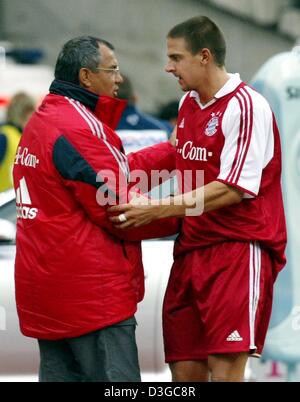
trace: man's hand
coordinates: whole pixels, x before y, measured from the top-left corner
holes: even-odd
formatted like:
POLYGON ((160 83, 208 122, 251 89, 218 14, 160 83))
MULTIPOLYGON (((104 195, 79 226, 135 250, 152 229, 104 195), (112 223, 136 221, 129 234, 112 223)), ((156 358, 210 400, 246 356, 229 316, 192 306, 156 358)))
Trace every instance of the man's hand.
POLYGON ((241 202, 243 198, 243 193, 239 190, 222 182, 214 181, 202 187, 198 188, 190 192, 159 200, 153 200, 139 194, 135 194, 130 203, 122 205, 115 206, 108 208, 108 212, 112 214, 118 213, 117 217, 112 215, 109 219, 120 229, 128 229, 134 227, 139 227, 148 224, 157 219, 172 217, 181 218, 185 216, 198 216, 203 213, 232 205, 241 202))
POLYGON ((128 204, 119 205, 108 208, 108 212, 115 215, 109 217, 110 221, 114 223, 118 229, 129 229, 135 227, 139 227, 148 224, 154 220, 160 218, 159 214, 160 210, 159 211, 158 203, 144 196, 137 194, 131 200, 128 204), (116 215, 114 214, 119 213, 116 215))

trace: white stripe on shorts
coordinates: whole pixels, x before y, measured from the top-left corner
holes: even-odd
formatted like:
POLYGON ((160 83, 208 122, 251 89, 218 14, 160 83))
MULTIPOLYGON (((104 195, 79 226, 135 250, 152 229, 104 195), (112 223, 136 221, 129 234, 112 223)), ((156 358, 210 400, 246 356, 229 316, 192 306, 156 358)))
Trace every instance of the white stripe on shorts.
POLYGON ((250 339, 250 343, 249 350, 256 350, 255 339, 255 321, 256 315, 260 294, 260 287, 261 265, 261 251, 260 246, 258 242, 250 243, 250 250, 249 273, 249 317, 250 339))

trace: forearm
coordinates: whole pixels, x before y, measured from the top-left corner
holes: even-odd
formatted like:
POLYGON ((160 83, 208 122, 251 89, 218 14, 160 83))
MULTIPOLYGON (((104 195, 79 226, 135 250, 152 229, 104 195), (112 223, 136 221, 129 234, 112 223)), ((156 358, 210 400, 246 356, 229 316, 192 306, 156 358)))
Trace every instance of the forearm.
POLYGON ((204 212, 208 212, 214 210, 232 205, 241 202, 243 197, 243 193, 237 189, 233 187, 217 181, 214 181, 205 186, 204 187, 204 212))
POLYGON ((173 217, 180 218, 187 216, 198 216, 203 213, 231 205, 242 201, 242 193, 236 189, 220 182, 214 181, 205 186, 183 194, 172 197, 159 200, 150 200, 145 197, 139 197, 133 198, 129 204, 120 205, 109 208, 109 213, 122 213, 123 217, 120 220, 120 215, 109 218, 113 223, 117 224, 120 229, 125 229, 142 226, 156 220, 173 217))
POLYGON ((163 204, 158 209, 158 214, 160 218, 171 217, 183 217, 187 215, 199 215, 204 212, 208 212, 214 210, 238 203, 242 200, 242 193, 238 190, 232 187, 217 181, 214 181, 201 188, 198 188, 190 192, 179 195, 163 200, 163 204))

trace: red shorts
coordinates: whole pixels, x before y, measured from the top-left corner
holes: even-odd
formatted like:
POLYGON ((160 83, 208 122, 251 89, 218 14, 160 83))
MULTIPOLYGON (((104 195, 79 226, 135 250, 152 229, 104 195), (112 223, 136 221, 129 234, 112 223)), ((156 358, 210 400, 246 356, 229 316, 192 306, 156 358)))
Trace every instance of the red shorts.
POLYGON ((226 242, 193 251, 181 256, 174 261, 164 301, 163 314, 163 326, 166 362, 207 359, 208 355, 247 352, 260 355, 262 351, 271 314, 273 289, 272 262, 268 251, 261 249, 258 243, 226 242))

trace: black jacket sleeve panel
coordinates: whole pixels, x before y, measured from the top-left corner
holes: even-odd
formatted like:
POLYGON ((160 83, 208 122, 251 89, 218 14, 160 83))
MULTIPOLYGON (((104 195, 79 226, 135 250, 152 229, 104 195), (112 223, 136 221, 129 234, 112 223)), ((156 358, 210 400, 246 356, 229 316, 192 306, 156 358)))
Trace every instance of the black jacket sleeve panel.
POLYGON ((118 197, 114 192, 109 189, 103 180, 97 178, 97 173, 88 162, 73 145, 68 139, 61 135, 56 141, 53 148, 53 152, 52 156, 54 165, 60 175, 64 180, 66 185, 73 193, 80 204, 94 223, 116 234, 109 221, 107 220, 105 208, 98 204, 97 200, 99 195, 98 192, 102 193, 103 198, 107 199, 107 205, 115 203, 118 197))
POLYGON ((81 155, 75 148, 64 136, 60 136, 56 141, 54 145, 53 154, 53 161, 56 168, 60 174, 64 179, 69 180, 77 181, 89 184, 93 186, 97 189, 101 187, 102 191, 107 192, 108 194, 109 190, 103 181, 97 179, 97 174, 94 170, 90 165, 81 155))
POLYGON ((97 154, 97 158, 93 157, 93 153, 95 153, 95 148, 89 148, 89 152, 86 152, 86 157, 83 157, 81 150, 62 134, 55 142, 53 150, 53 162, 55 167, 64 181, 65 186, 72 191, 76 200, 80 203, 92 222, 99 226, 118 238, 133 241, 139 241, 143 239, 160 237, 172 234, 177 231, 177 221, 171 220, 165 220, 163 226, 156 221, 147 226, 126 231, 117 230, 109 220, 106 211, 107 207, 120 202, 124 202, 122 197, 101 180, 97 182, 97 177, 100 178, 95 169, 87 159, 88 154, 93 163, 100 170, 100 166, 113 169, 119 173, 119 168, 113 163, 109 152, 99 144, 99 150, 105 154, 97 154), (103 200, 107 203, 103 205, 103 200))
POLYGON ((0 162, 1 164, 4 159, 6 153, 7 145, 7 140, 5 135, 0 133, 0 162))

